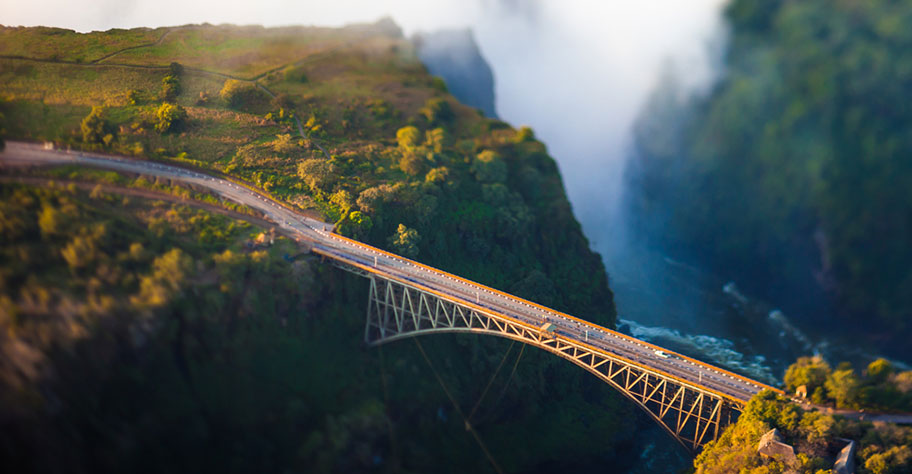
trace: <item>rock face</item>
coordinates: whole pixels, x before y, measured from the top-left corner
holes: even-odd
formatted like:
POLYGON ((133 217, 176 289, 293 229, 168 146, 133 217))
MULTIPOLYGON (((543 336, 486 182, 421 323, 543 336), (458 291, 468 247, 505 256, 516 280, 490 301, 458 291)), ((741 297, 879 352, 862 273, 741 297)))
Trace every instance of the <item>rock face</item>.
POLYGON ((844 440, 848 442, 841 450, 838 455, 833 469, 836 474, 854 474, 855 472, 854 459, 856 447, 856 442, 853 440, 844 440))
POLYGON ((760 455, 776 458, 784 462, 789 466, 793 466, 797 465, 797 459, 792 446, 782 442, 782 437, 778 430, 774 428, 762 436, 758 446, 758 451, 760 455))
POLYGON ((470 29, 463 30, 443 30, 431 33, 420 33, 415 35, 412 40, 416 47, 418 56, 432 74, 442 77, 451 93, 463 103, 482 110, 487 117, 497 118, 495 106, 494 79, 493 72, 481 53, 470 29))

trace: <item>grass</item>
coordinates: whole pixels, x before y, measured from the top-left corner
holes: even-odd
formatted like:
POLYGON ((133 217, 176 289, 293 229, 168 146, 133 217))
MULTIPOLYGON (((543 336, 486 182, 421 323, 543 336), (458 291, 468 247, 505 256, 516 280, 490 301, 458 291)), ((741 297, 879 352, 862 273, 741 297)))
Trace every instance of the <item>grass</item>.
POLYGON ((127 30, 119 29, 83 34, 61 28, 39 27, 26 28, 18 27, 0 27, 0 55, 18 56, 43 59, 86 63, 97 60, 117 51, 157 41, 167 29, 163 28, 152 29, 140 28, 127 30))
POLYGON ((257 26, 238 26, 220 25, 216 26, 192 26, 172 30, 160 44, 144 48, 127 51, 112 58, 111 62, 151 65, 167 65, 175 61, 183 65, 251 79, 283 65, 323 52, 340 45, 353 37, 336 29, 318 28, 265 28, 257 26))

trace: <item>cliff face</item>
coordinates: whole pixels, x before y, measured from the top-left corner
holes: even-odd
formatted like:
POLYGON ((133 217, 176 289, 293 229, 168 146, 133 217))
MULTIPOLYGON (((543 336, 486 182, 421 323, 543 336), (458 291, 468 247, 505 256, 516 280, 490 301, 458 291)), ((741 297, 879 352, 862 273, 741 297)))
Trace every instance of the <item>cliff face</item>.
POLYGON ((496 118, 494 83, 493 72, 481 53, 470 29, 463 30, 444 30, 431 33, 420 33, 413 38, 419 58, 427 67, 430 73, 443 78, 450 92, 463 103, 482 110, 487 117, 496 118))

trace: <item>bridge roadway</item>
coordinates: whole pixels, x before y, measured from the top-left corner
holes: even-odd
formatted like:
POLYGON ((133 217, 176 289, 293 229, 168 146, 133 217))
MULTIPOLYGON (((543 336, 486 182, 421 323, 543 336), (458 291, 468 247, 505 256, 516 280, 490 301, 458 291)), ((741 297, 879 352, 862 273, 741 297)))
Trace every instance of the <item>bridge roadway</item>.
POLYGON ((425 287, 458 300, 496 312, 537 329, 547 322, 552 324, 557 335, 583 343, 598 350, 630 361, 634 364, 669 376, 694 387, 712 392, 741 406, 752 396, 766 388, 777 390, 764 384, 614 331, 461 278, 332 233, 331 225, 305 216, 257 192, 238 184, 193 170, 154 162, 96 154, 45 149, 39 145, 9 142, 5 152, 0 153, 0 165, 16 166, 31 165, 78 164, 117 171, 163 177, 207 188, 223 197, 248 206, 261 212, 289 234, 310 242, 314 252, 347 264, 353 264, 378 275, 425 287))

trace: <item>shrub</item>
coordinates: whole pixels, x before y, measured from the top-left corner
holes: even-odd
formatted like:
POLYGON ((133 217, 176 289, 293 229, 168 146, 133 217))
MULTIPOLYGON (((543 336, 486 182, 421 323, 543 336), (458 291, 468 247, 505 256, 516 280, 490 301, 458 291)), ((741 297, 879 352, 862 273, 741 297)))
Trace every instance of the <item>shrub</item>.
POLYGON ((419 251, 418 244, 420 237, 416 229, 411 229, 400 223, 396 232, 387 240, 393 251, 407 258, 413 258, 417 256, 419 251))
POLYGON ((276 138, 271 144, 275 152, 285 154, 294 152, 298 148, 296 143, 293 140, 291 134, 279 134, 276 138))
POLYGON ((535 136, 533 131, 530 127, 526 126, 522 126, 517 132, 514 141, 517 143, 521 143, 535 140, 535 136))
POLYGON ((168 103, 164 103, 156 110, 156 119, 155 130, 162 133, 179 130, 185 121, 188 115, 186 111, 182 106, 168 103))
POLYGON ((435 129, 426 131, 425 136, 425 144, 436 153, 442 153, 443 149, 448 145, 449 137, 445 129, 441 128, 435 128, 435 129))
POLYGON ((141 96, 139 91, 135 89, 128 91, 127 100, 128 104, 133 106, 141 104, 141 96))
POLYGON ((80 127, 84 143, 101 143, 110 127, 105 118, 105 111, 103 107, 93 106, 90 112, 81 122, 80 127))
POLYGON ((420 109, 419 113, 420 113, 427 119, 429 123, 439 123, 449 121, 454 115, 449 102, 442 98, 431 98, 426 102, 424 107, 420 109))
POLYGON ((492 183, 505 181, 507 174, 507 167, 501 156, 497 153, 491 150, 485 150, 478 154, 471 167, 471 171, 475 174, 477 180, 481 182, 492 183))
POLYGON ((181 92, 181 88, 179 80, 175 75, 167 75, 162 79, 161 98, 166 101, 173 101, 181 92))
POLYGON ((424 169, 425 159, 418 153, 411 150, 404 152, 399 162, 399 166, 402 171, 410 175, 415 176, 419 175, 424 169))
POLYGON ((399 147, 403 149, 407 149, 415 147, 420 143, 420 132, 415 126, 408 126, 401 128, 397 131, 396 136, 399 147))
POLYGON ((227 79, 219 93, 220 96, 229 106, 237 108, 246 105, 256 97, 257 92, 253 84, 248 83, 232 79, 227 79))
POLYGON ((297 175, 313 190, 324 190, 332 186, 335 182, 337 178, 333 165, 325 160, 317 159, 308 159, 298 164, 297 175))

